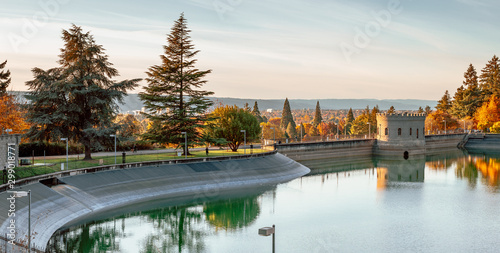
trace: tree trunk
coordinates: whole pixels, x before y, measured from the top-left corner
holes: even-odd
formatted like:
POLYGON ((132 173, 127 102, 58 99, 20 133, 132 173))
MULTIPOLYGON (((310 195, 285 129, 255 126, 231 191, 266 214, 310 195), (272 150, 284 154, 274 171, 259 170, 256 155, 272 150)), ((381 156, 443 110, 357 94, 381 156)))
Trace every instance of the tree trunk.
POLYGON ((92 160, 91 154, 91 150, 90 145, 85 144, 85 156, 83 160, 92 160))

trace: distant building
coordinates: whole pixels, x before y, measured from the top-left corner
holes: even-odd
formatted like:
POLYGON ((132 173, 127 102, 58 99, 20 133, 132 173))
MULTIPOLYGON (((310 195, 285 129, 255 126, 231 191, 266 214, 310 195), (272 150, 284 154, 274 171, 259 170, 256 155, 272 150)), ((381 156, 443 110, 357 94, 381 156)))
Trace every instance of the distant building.
POLYGON ((273 109, 267 109, 266 112, 271 113, 273 112, 273 109))
POLYGON ((378 131, 377 146, 377 153, 384 154, 392 154, 396 155, 401 154, 411 155, 418 154, 425 154, 425 114, 411 114, 407 113, 399 114, 383 114, 379 113, 377 116, 378 131))

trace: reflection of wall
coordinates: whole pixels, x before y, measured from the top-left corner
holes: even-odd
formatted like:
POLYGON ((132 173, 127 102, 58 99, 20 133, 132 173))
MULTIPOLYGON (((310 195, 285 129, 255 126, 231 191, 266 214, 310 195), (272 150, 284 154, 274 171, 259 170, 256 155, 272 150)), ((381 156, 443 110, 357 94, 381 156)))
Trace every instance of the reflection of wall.
POLYGON ((377 184, 378 188, 385 188, 386 183, 393 182, 424 182, 425 162, 425 157, 420 157, 422 158, 405 160, 404 159, 398 160, 379 160, 375 161, 375 165, 377 168, 377 178, 378 182, 377 184))

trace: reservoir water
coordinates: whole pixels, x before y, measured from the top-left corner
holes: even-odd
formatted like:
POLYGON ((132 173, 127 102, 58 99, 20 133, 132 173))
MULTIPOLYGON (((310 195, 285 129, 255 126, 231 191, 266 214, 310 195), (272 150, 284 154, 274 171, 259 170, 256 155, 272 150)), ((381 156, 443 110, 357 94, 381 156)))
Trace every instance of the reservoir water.
POLYGON ((276 252, 500 252, 500 155, 470 154, 459 151, 447 153, 406 160, 402 159, 383 159, 367 158, 303 161, 312 171, 309 175, 269 188, 245 189, 240 192, 210 192, 201 200, 174 202, 163 201, 146 210, 123 210, 122 214, 64 228, 59 231, 51 238, 48 248, 50 252, 211 252, 271 252, 272 238, 258 235, 258 228, 276 225, 276 252))

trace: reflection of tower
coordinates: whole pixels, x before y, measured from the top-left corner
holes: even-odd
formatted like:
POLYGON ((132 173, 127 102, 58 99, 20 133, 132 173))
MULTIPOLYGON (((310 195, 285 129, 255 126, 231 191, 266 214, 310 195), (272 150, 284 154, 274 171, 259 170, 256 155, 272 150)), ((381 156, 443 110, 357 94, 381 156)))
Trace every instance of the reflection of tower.
POLYGON ((380 189, 386 188, 392 182, 424 182, 425 160, 422 156, 420 159, 413 159, 405 160, 404 158, 388 160, 389 159, 384 159, 376 161, 377 167, 377 188, 380 189))

